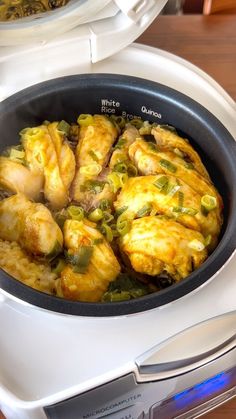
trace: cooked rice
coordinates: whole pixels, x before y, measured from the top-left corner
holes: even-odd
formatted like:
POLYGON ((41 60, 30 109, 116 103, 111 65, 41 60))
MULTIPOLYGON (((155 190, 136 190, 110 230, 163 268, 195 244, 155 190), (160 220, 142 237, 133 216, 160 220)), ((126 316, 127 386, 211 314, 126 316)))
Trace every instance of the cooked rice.
POLYGON ((17 242, 11 242, 0 239, 0 267, 4 270, 9 274, 27 285, 35 289, 51 294, 56 294, 56 281, 57 275, 53 273, 49 264, 36 261, 32 258, 19 246, 17 242))

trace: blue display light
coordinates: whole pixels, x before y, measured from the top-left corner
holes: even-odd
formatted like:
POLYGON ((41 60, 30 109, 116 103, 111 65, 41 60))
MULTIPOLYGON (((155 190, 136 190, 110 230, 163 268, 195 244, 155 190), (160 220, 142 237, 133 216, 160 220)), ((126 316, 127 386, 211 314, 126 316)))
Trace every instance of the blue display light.
POLYGON ((190 403, 199 398, 204 398, 219 392, 220 391, 229 384, 230 380, 230 372, 222 372, 202 382, 197 384, 189 389, 183 391, 175 395, 173 398, 178 404, 186 404, 190 403))

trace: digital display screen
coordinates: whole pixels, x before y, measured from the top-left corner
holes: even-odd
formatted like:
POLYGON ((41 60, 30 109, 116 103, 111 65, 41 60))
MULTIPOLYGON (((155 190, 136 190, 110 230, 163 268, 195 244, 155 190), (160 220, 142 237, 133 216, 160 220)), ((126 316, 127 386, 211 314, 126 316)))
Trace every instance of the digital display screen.
POLYGON ((155 405, 151 408, 151 419, 164 419, 178 417, 185 413, 190 411, 193 409, 199 409, 201 412, 201 406, 208 403, 215 406, 218 404, 218 397, 236 386, 236 366, 233 369, 219 373, 214 376, 196 384, 195 385, 176 394, 170 398, 165 400, 162 402, 155 405))
POLYGON ((202 382, 186 390, 175 395, 173 399, 179 407, 187 404, 191 404, 198 399, 202 399, 210 397, 214 397, 214 395, 224 391, 224 389, 228 389, 228 385, 231 381, 231 372, 223 372, 213 377, 202 382))

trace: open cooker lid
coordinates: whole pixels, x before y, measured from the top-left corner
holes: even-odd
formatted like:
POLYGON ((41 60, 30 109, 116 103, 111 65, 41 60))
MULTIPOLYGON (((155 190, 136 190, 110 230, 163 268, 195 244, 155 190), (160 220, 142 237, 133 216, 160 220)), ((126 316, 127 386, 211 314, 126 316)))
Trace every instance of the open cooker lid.
MULTIPOLYGON (((19 45, 38 43, 44 43, 56 38, 60 35, 82 25, 83 30, 87 32, 89 49, 92 63, 114 54, 134 41, 150 24, 166 4, 167 0, 70 0, 67 5, 52 11, 8 22, 0 22, 0 46, 19 45)), ((78 35, 78 45, 80 42, 80 38, 78 35)), ((84 44, 84 35, 81 40, 84 44)))

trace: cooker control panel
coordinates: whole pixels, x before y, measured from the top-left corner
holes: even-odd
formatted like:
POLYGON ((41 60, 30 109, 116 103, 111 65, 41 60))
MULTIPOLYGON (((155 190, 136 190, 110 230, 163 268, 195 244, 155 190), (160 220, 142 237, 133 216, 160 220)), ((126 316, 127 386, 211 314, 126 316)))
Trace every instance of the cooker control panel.
POLYGON ((236 395, 236 347, 222 356, 203 366, 185 374, 162 380, 138 383, 137 378, 137 371, 134 372, 84 393, 44 408, 45 413, 48 419, 98 419, 102 418, 117 419, 171 419, 173 418, 184 419, 196 417, 201 415, 236 395))

